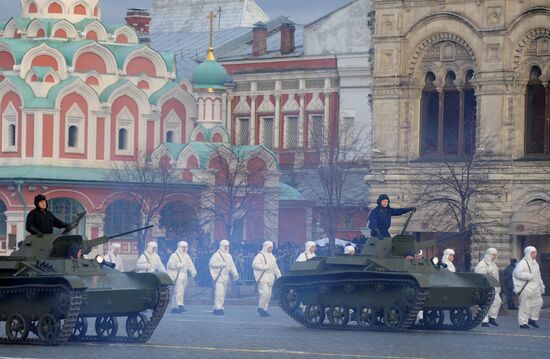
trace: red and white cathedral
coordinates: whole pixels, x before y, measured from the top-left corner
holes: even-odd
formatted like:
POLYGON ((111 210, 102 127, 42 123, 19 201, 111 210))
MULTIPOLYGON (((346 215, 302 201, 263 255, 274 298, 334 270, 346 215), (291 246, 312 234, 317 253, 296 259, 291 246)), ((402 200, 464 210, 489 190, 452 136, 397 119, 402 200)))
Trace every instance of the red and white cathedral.
MULTIPOLYGON (((114 166, 146 158, 158 161, 165 159, 176 166, 183 190, 173 194, 168 205, 192 203, 191 199, 202 195, 196 179, 202 169, 212 167, 213 157, 200 142, 216 142, 230 147, 231 140, 225 128, 227 113, 225 84, 228 78, 224 68, 215 62, 213 53, 195 70, 193 83, 177 78, 174 54, 156 51, 147 45, 139 43, 138 35, 131 27, 106 25, 101 20, 101 5, 99 0, 21 0, 21 14, 0 25, 0 254, 8 252, 26 235, 24 224, 26 213, 33 208, 33 197, 41 192, 48 197, 50 210, 67 222, 78 212, 86 210, 88 214, 80 232, 92 237, 120 232, 137 226, 144 210, 121 187, 110 182, 107 177, 114 166)), ((301 200, 298 192, 279 184, 278 177, 264 182, 266 186, 271 186, 279 204, 285 202, 287 207, 301 200)), ((254 220, 244 224, 243 233, 251 240, 278 240, 278 234, 264 229, 263 220, 254 220)), ((257 165, 272 156, 264 146, 248 146, 248 159, 257 165)), ((124 254, 135 253, 136 245, 131 239, 122 242, 124 254)), ((226 234, 211 224, 207 230, 216 241, 226 234)), ((161 237, 165 234, 159 224, 160 212, 156 216, 153 237, 161 237)), ((282 214, 276 207, 266 219, 275 224, 282 214)), ((274 199, 264 195, 266 205, 274 199)))

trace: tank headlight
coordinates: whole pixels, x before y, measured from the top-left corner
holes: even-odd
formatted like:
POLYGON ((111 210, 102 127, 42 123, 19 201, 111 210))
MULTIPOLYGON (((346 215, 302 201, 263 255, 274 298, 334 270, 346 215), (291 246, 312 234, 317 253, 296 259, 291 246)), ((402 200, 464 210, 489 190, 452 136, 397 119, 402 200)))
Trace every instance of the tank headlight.
POLYGON ((96 260, 98 264, 100 264, 104 263, 105 259, 102 255, 98 255, 95 257, 95 261, 96 260))
POLYGON ((438 257, 432 257, 431 262, 434 266, 438 266, 439 262, 439 261, 438 257))

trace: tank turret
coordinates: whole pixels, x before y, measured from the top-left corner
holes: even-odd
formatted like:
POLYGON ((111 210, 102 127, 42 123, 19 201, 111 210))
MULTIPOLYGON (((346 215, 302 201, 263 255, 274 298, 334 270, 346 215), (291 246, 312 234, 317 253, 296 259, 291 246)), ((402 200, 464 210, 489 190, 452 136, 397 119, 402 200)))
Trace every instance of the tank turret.
MULTIPOLYGON (((494 287, 499 286, 498 282, 490 276, 473 273, 452 273, 435 258, 404 258, 408 252, 417 253, 422 249, 437 245, 436 241, 418 243, 413 236, 405 235, 406 225, 402 233, 392 238, 369 238, 359 256, 347 256, 315 257, 305 262, 296 262, 288 275, 278 279, 275 285, 279 290, 279 303, 284 312, 302 325, 309 328, 399 331, 412 328, 436 330, 440 329, 467 330, 477 327, 485 316, 494 298, 495 292, 494 287), (450 323, 445 323, 445 313, 449 313, 450 323)), ((464 235, 460 233, 451 236, 464 235)))
POLYGON ((60 344, 68 340, 91 341, 146 342, 150 337, 163 316, 170 299, 169 287, 173 283, 165 273, 123 273, 104 261, 102 256, 90 259, 78 256, 69 256, 74 248, 87 255, 93 248, 106 243, 112 239, 153 227, 140 228, 126 233, 88 240, 84 236, 69 234, 85 215, 83 211, 62 233, 39 236, 30 235, 20 244, 20 248, 7 257, 0 256, 0 322, 5 321, 6 338, 0 338, 3 343, 14 344, 60 344), (126 336, 118 336, 118 318, 126 319, 126 336), (88 318, 95 319, 95 335, 87 335, 88 318))

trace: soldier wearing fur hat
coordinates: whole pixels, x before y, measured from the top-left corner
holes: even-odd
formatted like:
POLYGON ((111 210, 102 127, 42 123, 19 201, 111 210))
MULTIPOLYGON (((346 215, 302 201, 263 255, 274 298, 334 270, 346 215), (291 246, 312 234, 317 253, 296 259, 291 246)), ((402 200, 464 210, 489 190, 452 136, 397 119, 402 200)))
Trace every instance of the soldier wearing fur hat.
POLYGON ((48 210, 48 205, 46 197, 41 194, 35 197, 34 200, 35 209, 31 210, 27 216, 26 223, 26 230, 33 235, 41 237, 45 234, 53 234, 53 228, 67 228, 69 225, 55 217, 53 213, 48 210))
POLYGON ((388 195, 382 193, 377 200, 377 207, 372 210, 369 216, 369 222, 368 226, 371 231, 371 236, 381 239, 388 237, 390 237, 389 229, 391 226, 391 217, 395 216, 399 216, 415 210, 417 209, 415 207, 403 208, 394 208, 390 207, 390 200, 388 195))

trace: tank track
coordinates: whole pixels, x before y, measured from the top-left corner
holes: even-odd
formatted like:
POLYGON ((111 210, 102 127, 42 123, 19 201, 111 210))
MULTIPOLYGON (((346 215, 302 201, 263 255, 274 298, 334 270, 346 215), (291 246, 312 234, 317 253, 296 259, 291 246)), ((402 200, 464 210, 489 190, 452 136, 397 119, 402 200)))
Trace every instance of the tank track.
MULTIPOLYGON (((370 279, 371 280, 325 281, 317 282, 310 285, 289 285, 282 288, 279 297, 279 305, 284 312, 299 324, 308 328, 334 330, 363 331, 388 331, 393 332, 407 329, 415 323, 418 313, 428 299, 429 295, 427 291, 420 289, 414 280, 400 279, 395 279, 391 280, 385 279, 370 279), (392 327, 386 326, 383 322, 379 322, 371 326, 359 326, 356 321, 353 325, 351 319, 344 325, 337 325, 323 322, 316 324, 311 324, 305 321, 305 316, 297 315, 296 310, 289 310, 288 306, 284 303, 283 294, 286 288, 291 288, 296 290, 319 291, 320 287, 339 288, 349 285, 357 287, 366 287, 371 286, 373 287, 378 284, 382 284, 386 287, 391 286, 405 288, 415 288, 415 293, 414 302, 406 305, 407 309, 405 318, 398 327, 392 327)), ((351 308, 356 312, 358 308, 351 308)))
MULTIPOLYGON (((461 331, 465 331, 473 329, 480 325, 487 314, 493 301, 495 297, 495 288, 487 288, 485 294, 485 300, 478 308, 476 315, 469 321, 463 325, 446 324, 436 325, 427 325, 421 321, 413 325, 410 329, 421 330, 442 330, 461 331)), ((458 309, 465 309, 463 308, 455 308, 458 309)))
MULTIPOLYGON (((68 304, 64 313, 59 313, 63 321, 58 335, 50 341, 46 341, 39 338, 31 338, 11 339, 7 337, 0 337, 0 344, 31 345, 59 345, 65 343, 73 333, 76 322, 77 321, 82 301, 82 292, 79 290, 73 290, 68 286, 29 285, 25 286, 9 287, 4 287, 0 289, 0 298, 4 295, 10 296, 19 295, 25 295, 31 291, 35 293, 49 293, 53 295, 64 292, 68 293, 68 304)), ((36 333, 36 325, 31 322, 29 324, 30 328, 29 332, 36 333)), ((5 330, 1 333, 5 336, 5 330)), ((46 312, 42 314, 48 314, 46 312)))
POLYGON ((147 342, 151 337, 154 331, 160 322, 170 302, 170 295, 169 286, 163 285, 157 288, 158 298, 156 306, 152 310, 152 316, 147 321, 143 329, 143 333, 137 338, 125 336, 101 337, 97 335, 87 335, 80 338, 71 337, 69 341, 86 342, 96 342, 133 343, 140 342, 142 343, 147 342))

